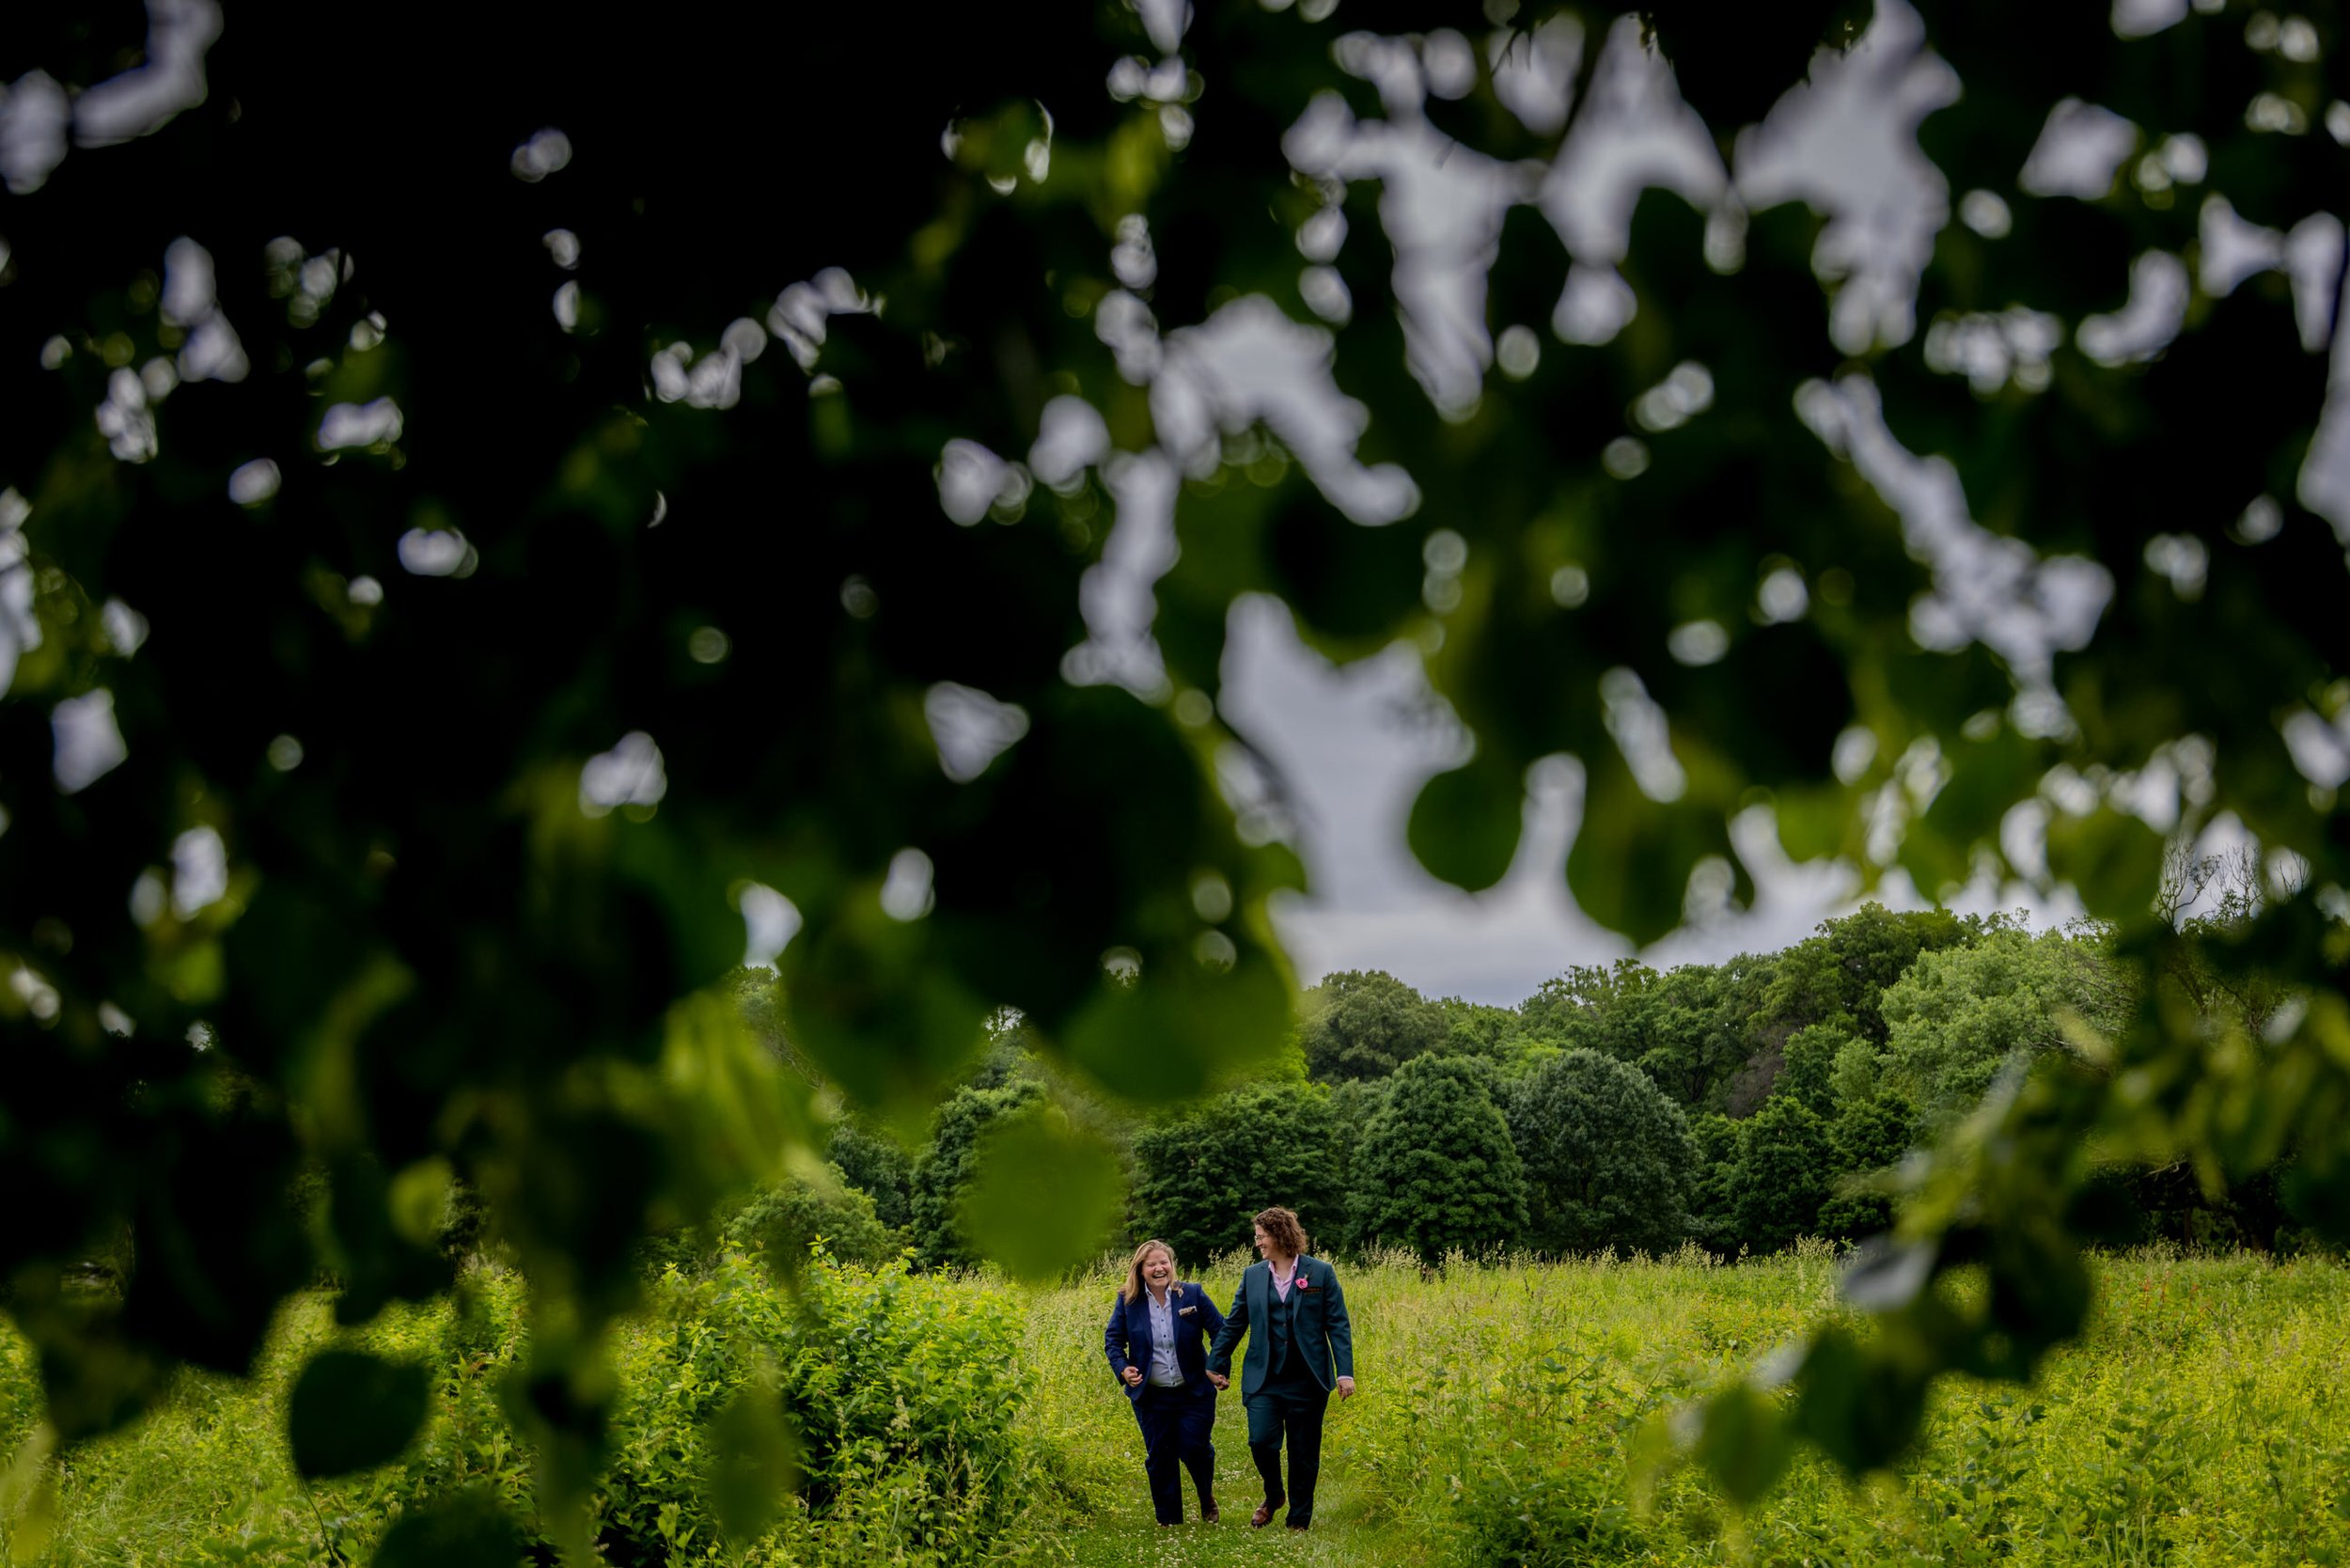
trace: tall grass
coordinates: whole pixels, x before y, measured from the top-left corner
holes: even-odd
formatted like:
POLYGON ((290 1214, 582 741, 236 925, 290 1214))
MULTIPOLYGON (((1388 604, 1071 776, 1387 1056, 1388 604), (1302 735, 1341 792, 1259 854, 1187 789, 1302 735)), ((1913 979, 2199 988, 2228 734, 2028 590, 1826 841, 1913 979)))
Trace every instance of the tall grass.
MULTIPOLYGON (((1707 1258, 1452 1261, 1434 1271, 1400 1256, 1358 1260, 1340 1269, 1354 1323, 1360 1397, 1329 1412, 1323 1508, 1311 1541, 1269 1541, 1238 1526, 1255 1499, 1234 1397, 1217 1425, 1226 1525, 1161 1538, 1151 1533, 1134 1422, 1101 1357, 1101 1332, 1118 1276, 1108 1265, 1058 1289, 986 1291, 1018 1319, 1017 1373, 988 1397, 1013 1401, 1028 1454, 1013 1529, 976 1552, 939 1543, 939 1559, 1394 1563, 1399 1564, 1732 1563, 2303 1564, 2350 1559, 2350 1273, 2326 1262, 2136 1255, 2100 1261, 2092 1329, 2028 1389, 1957 1382, 1938 1388, 1919 1450, 1894 1474, 1855 1485, 1820 1460, 1801 1460, 1762 1506, 1737 1515, 1689 1468, 1669 1469, 1636 1500, 1630 1457, 1670 1410, 1841 1309, 1831 1251, 1810 1246, 1770 1259, 1723 1265, 1707 1258)), ((44 1543, 17 1495, 0 1551, 11 1562, 118 1564, 362 1562, 400 1489, 494 1478, 525 1507, 526 1466, 489 1392, 512 1345, 481 1341, 520 1321, 509 1300, 462 1325, 443 1309, 406 1309, 365 1332, 373 1341, 461 1352, 442 1386, 441 1413, 417 1452, 371 1478, 305 1488, 285 1460, 282 1398, 292 1371, 335 1331, 326 1301, 290 1303, 253 1380, 184 1374, 167 1404, 133 1427, 47 1463, 57 1512, 44 1543)), ((0 1331, 0 1440, 19 1445, 39 1419, 32 1365, 22 1341, 0 1331)), ((1244 1261, 1235 1255, 1204 1271, 1210 1291, 1229 1300, 1244 1261)))
MULTIPOLYGON (((2100 1307, 2086 1341, 2056 1355, 2031 1388, 1954 1381, 1938 1388, 1919 1450, 1893 1475, 1856 1485, 1822 1460, 1803 1459, 1762 1505, 1739 1517, 1689 1468, 1669 1468, 1637 1507, 1630 1454, 1667 1412, 1841 1309, 1833 1294, 1839 1265, 1826 1247, 1808 1246, 1771 1259, 1725 1266, 1694 1252, 1668 1260, 1509 1261, 1425 1271, 1404 1259, 1370 1259, 1341 1271, 1355 1329, 1360 1397, 1331 1411, 1324 1475, 1352 1477, 1367 1513, 1359 1560, 1480 1564, 1609 1562, 2229 1564, 2336 1562, 2350 1547, 2350 1276, 2330 1263, 2143 1255, 2100 1262, 2100 1307)), ((1081 1468, 1100 1505, 1140 1486, 1129 1418, 1105 1397, 1095 1321, 1113 1283, 1106 1275, 1032 1299, 1028 1350, 1040 1370, 1037 1416, 1067 1449, 1102 1457, 1081 1468)), ((1229 1294, 1238 1269, 1224 1263, 1207 1273, 1211 1291, 1229 1294)))

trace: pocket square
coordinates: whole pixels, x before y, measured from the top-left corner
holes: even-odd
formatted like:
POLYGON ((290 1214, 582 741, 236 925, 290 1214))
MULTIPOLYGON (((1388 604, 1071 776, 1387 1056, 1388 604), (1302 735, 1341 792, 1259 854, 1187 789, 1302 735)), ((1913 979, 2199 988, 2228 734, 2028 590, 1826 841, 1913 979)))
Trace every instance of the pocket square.
POLYGON ((1187 1306, 1178 1309, 1178 1315, 1187 1316, 1196 1314, 1197 1309, 1196 1306, 1187 1306))

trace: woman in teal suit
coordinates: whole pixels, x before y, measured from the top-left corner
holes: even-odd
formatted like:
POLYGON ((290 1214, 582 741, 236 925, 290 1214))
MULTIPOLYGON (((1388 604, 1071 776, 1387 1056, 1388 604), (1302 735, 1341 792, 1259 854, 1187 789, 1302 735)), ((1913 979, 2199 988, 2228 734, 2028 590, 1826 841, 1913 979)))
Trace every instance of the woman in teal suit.
POLYGON ((1277 1205, 1255 1215, 1254 1242, 1262 1261, 1246 1268, 1230 1311, 1209 1352, 1208 1375, 1218 1388, 1229 1386, 1230 1352, 1245 1335, 1247 1339, 1242 1383, 1251 1455, 1264 1482, 1264 1503, 1252 1514, 1251 1527, 1265 1527, 1286 1500, 1288 1528, 1299 1531, 1309 1528, 1318 1476, 1324 1416, 1332 1392, 1345 1400, 1355 1394, 1351 1324, 1335 1272, 1324 1261, 1306 1255, 1307 1239, 1294 1213, 1277 1205), (1279 1452, 1285 1436, 1289 1447, 1289 1485, 1283 1486, 1279 1452))
POLYGON ((1113 1302, 1104 1337, 1105 1355, 1132 1403, 1145 1444, 1145 1464, 1157 1524, 1167 1528, 1183 1522, 1178 1463, 1195 1481, 1202 1522, 1214 1523, 1220 1515, 1213 1493, 1214 1452, 1212 1441, 1216 1388, 1206 1374, 1205 1341, 1224 1326, 1223 1317, 1198 1284, 1179 1280, 1172 1248, 1156 1239, 1144 1242, 1131 1257, 1126 1281, 1113 1302))

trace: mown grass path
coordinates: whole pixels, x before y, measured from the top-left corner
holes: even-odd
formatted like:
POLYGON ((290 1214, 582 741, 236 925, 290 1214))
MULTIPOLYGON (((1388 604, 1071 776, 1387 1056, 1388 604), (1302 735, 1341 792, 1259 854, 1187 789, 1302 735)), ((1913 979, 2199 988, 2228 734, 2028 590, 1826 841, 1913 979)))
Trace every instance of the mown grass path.
MULTIPOLYGON (((1313 1529, 1302 1534, 1289 1531, 1278 1521, 1261 1529, 1249 1528, 1248 1517, 1261 1497, 1261 1483, 1247 1452, 1246 1416, 1235 1389, 1220 1395, 1215 1428, 1216 1490, 1222 1519, 1214 1525, 1200 1523, 1187 1476, 1184 1481, 1186 1521, 1179 1529, 1160 1529, 1153 1521, 1141 1460, 1140 1437, 1129 1419, 1131 1485, 1110 1489, 1109 1504, 1094 1520, 1067 1533, 1078 1568, 1122 1568, 1142 1562, 1172 1568, 1215 1568, 1227 1564, 1276 1565, 1279 1568, 1336 1568, 1344 1564, 1414 1565, 1433 1561, 1423 1543, 1403 1538, 1390 1521, 1375 1521, 1367 1503, 1369 1478, 1353 1472, 1348 1463, 1349 1427, 1368 1412, 1368 1392, 1344 1404, 1333 1400, 1325 1431, 1324 1471, 1317 1492, 1313 1529)), ((1120 1397, 1104 1383, 1107 1397, 1120 1397)))

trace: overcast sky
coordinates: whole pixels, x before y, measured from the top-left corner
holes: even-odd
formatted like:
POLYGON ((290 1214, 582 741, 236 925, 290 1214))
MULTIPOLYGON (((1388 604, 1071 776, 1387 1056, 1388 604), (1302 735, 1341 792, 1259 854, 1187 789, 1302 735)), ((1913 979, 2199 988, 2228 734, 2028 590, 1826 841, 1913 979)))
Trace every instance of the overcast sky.
MULTIPOLYGON (((1313 891, 1280 906, 1276 918, 1306 984, 1335 969, 1383 969, 1429 994, 1512 1006, 1569 964, 1608 962, 1634 951, 1626 940, 1585 917, 1569 897, 1562 869, 1580 805, 1573 767, 1556 762, 1534 779, 1517 861, 1501 886, 1473 898, 1438 882, 1418 866, 1403 844, 1404 819, 1420 783, 1441 765, 1442 747, 1424 727, 1400 718, 1427 689, 1417 654, 1403 646, 1341 669, 1300 643, 1284 605, 1254 598, 1236 606, 1223 705, 1226 719, 1278 766, 1295 811, 1313 891)), ((1683 929, 1642 955, 1661 966, 1778 949, 1804 938, 1822 920, 1857 904, 1852 873, 1834 866, 1789 864, 1762 819, 1748 819, 1734 836, 1758 886, 1753 908, 1703 927, 1683 929)), ((2039 906, 2024 886, 1970 887, 1958 906, 1968 911, 2029 907, 2040 922, 2068 918, 2077 908, 2039 906)), ((1899 872, 1872 896, 1897 908, 1925 903, 1899 872)))

